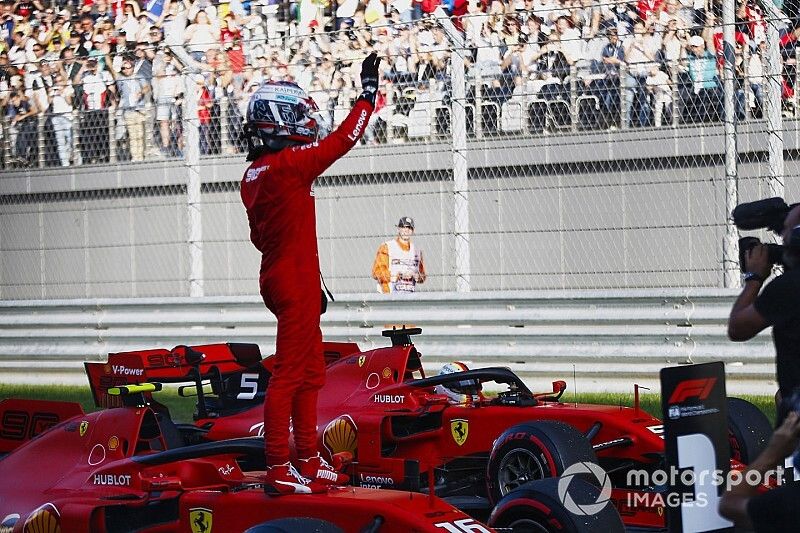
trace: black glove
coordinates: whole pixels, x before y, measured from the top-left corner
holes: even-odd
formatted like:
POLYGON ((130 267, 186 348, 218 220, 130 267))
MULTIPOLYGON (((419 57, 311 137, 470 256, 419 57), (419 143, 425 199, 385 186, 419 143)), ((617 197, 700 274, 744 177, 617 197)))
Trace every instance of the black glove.
POLYGON ((369 101, 374 107, 378 87, 380 58, 378 58, 376 52, 371 52, 362 63, 361 74, 362 93, 358 99, 361 100, 363 99, 369 101))

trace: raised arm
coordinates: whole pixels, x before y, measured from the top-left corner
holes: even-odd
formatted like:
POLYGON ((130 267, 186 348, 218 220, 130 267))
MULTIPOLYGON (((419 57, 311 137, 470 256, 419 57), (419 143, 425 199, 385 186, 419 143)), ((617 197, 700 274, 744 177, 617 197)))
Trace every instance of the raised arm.
POLYGON ((336 130, 319 142, 292 148, 288 151, 288 155, 296 165, 298 173, 305 181, 312 182, 338 159, 352 149, 362 136, 374 109, 377 92, 380 60, 373 51, 363 62, 361 72, 362 92, 348 116, 336 130))

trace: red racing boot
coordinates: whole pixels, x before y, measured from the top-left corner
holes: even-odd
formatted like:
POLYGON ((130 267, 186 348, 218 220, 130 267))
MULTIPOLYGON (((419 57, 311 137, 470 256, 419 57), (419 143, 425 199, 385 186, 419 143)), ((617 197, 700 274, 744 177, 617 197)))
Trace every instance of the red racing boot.
POLYGON ((301 475, 290 462, 282 464, 267 467, 264 485, 264 490, 266 494, 276 496, 291 494, 306 494, 326 492, 327 486, 301 475))
POLYGON ((345 485, 349 480, 349 476, 340 472, 323 459, 319 454, 307 459, 299 459, 301 475, 311 479, 313 483, 317 483, 327 485, 345 485))

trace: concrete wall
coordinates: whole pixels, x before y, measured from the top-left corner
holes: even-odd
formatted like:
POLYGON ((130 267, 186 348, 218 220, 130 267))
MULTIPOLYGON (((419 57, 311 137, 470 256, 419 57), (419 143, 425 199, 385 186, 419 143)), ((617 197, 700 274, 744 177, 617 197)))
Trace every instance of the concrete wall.
MULTIPOLYGON (((721 287, 722 237, 726 220, 722 128, 714 127, 579 133, 554 136, 473 139, 468 146, 472 290, 628 288, 647 287, 721 287)), ((188 295, 188 261, 185 170, 181 161, 131 165, 10 172, 0 175, 0 299, 102 297, 179 296, 188 295)), ((337 293, 363 293, 375 289, 368 273, 378 244, 393 235, 397 218, 412 215, 417 221, 416 243, 423 249, 430 278, 421 291, 454 291, 452 155, 446 138, 427 143, 359 147, 329 170, 315 187, 321 267, 330 286, 337 293)), ((202 160, 205 289, 207 295, 255 294, 259 256, 250 244, 246 219, 238 197, 238 182, 247 164, 241 156, 202 160)), ((761 123, 751 123, 739 130, 739 198, 743 201, 766 196, 765 132, 761 123)), ((798 201, 797 169, 798 123, 787 122, 786 199, 798 201)))

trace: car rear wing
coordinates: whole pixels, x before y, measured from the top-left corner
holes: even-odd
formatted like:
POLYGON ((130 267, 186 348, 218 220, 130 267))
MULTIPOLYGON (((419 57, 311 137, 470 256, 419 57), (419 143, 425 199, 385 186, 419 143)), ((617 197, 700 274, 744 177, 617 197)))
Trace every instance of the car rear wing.
MULTIPOLYGON (((150 382, 173 383, 195 383, 199 380, 210 377, 218 383, 227 375, 237 373, 261 363, 270 371, 269 358, 262 360, 262 356, 258 345, 243 343, 225 343, 204 345, 188 346, 180 345, 170 350, 164 349, 156 349, 114 353, 109 354, 107 362, 85 362, 84 364, 95 404, 99 407, 109 408, 122 406, 120 397, 107 394, 108 388, 150 382)), ((358 352, 359 348, 356 343, 323 342, 323 351, 327 365, 358 352)))
POLYGON ((63 421, 84 414, 83 409, 79 403, 74 402, 10 398, 0 401, 0 454, 4 454, 12 451, 24 443, 34 438, 63 421))
POLYGON ((84 363, 95 403, 98 407, 117 407, 121 406, 119 397, 109 396, 107 392, 109 388, 147 382, 181 383, 193 381, 197 372, 203 375, 213 373, 223 375, 241 371, 261 362, 262 358, 258 345, 241 343, 225 343, 193 346, 177 346, 171 350, 157 349, 115 353, 109 354, 107 362, 88 362, 84 363))

